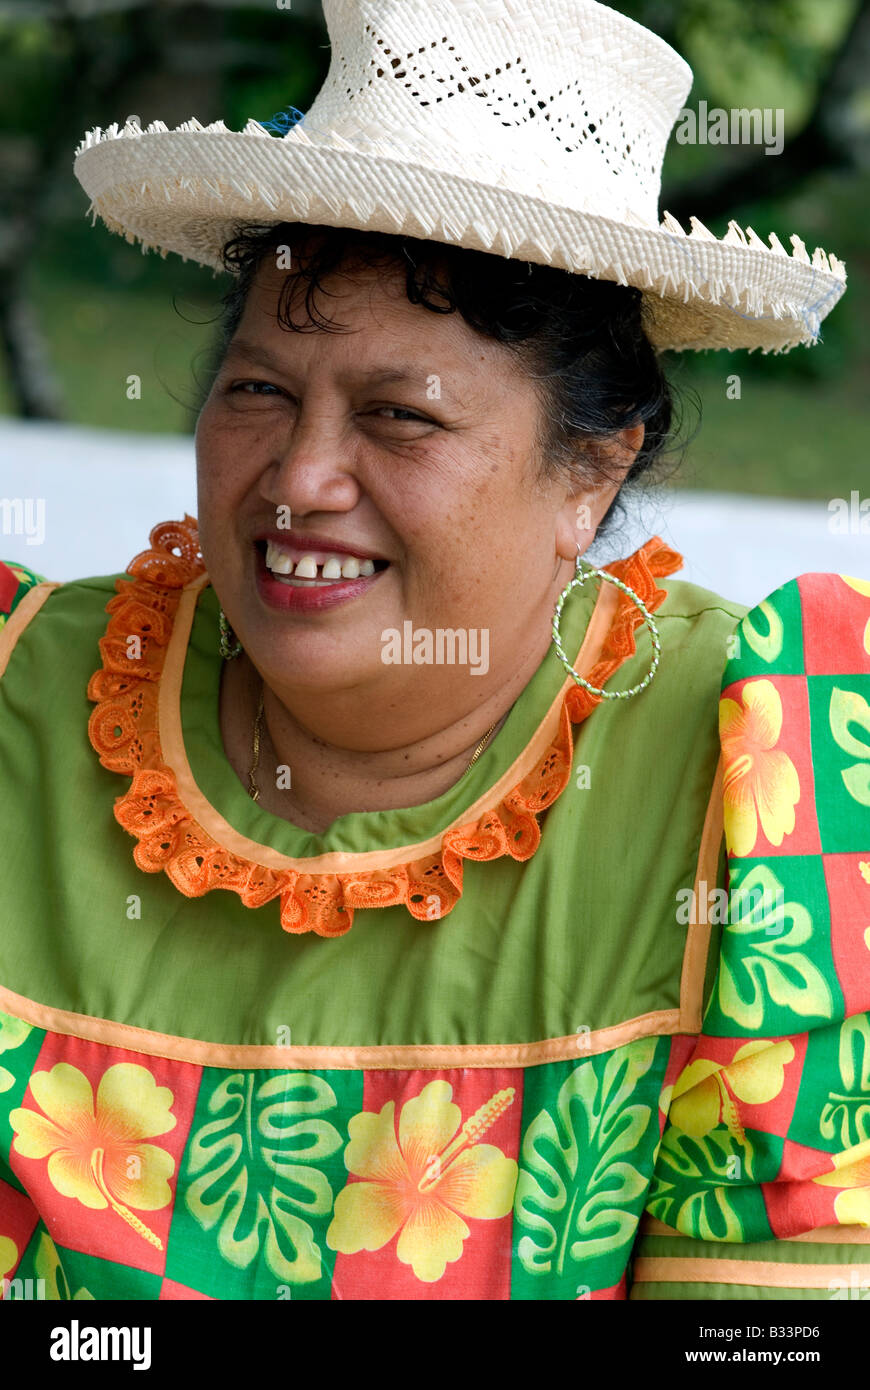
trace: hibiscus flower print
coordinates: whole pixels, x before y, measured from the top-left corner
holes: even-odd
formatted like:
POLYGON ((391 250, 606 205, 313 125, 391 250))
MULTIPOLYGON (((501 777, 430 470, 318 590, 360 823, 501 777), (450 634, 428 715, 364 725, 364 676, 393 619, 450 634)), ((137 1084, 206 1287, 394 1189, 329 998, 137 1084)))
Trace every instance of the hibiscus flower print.
POLYGON ((158 1250, 164 1243, 130 1210, 153 1211, 167 1207, 172 1196, 168 1181, 174 1171, 175 1161, 166 1150, 144 1141, 174 1129, 177 1120, 169 1111, 174 1098, 169 1088, 158 1086, 149 1070, 136 1064, 120 1063, 106 1069, 95 1094, 87 1077, 71 1064, 57 1063, 50 1071, 36 1072, 30 1080, 30 1093, 43 1113, 23 1108, 12 1110, 9 1119, 16 1136, 12 1147, 21 1157, 47 1161, 48 1178, 59 1193, 93 1210, 109 1208, 158 1250))
POLYGON ((723 1122, 733 1137, 742 1143, 746 1138, 740 1112, 740 1104, 763 1105, 773 1100, 781 1093, 785 1080, 785 1067, 795 1058, 794 1046, 787 1040, 776 1043, 766 1040, 756 1040, 739 1047, 729 1065, 723 1065, 708 1059, 699 1059, 689 1064, 680 1075, 673 1089, 668 1116, 675 1127, 694 1137, 705 1137, 723 1122))
POLYGON ((778 847, 795 828, 795 806, 800 798, 800 784, 796 768, 787 754, 775 747, 781 735, 783 716, 781 698, 775 685, 768 679, 746 682, 738 699, 721 698, 719 709, 719 730, 724 762, 724 824, 729 847, 738 858, 751 855, 757 839, 759 822, 769 843, 778 847))
POLYGON ((435 1080, 402 1106, 397 1128, 393 1100, 384 1105, 379 1113, 362 1112, 351 1118, 345 1160, 348 1170, 363 1181, 347 1184, 336 1199, 334 1216, 326 1235, 327 1246, 344 1254, 381 1250, 398 1232, 397 1256, 421 1282, 437 1282, 444 1274, 447 1264, 460 1259, 470 1230, 464 1219, 500 1219, 512 1211, 518 1166, 496 1147, 478 1141, 514 1100, 514 1088, 499 1091, 463 1124, 460 1108, 452 1102, 452 1087, 445 1080, 435 1080))
POLYGON ((866 1227, 870 1224, 870 1141, 865 1141, 845 1152, 831 1156, 835 1170, 812 1178, 815 1183, 840 1189, 834 1200, 834 1208, 838 1224, 844 1225, 858 1225, 866 1227))

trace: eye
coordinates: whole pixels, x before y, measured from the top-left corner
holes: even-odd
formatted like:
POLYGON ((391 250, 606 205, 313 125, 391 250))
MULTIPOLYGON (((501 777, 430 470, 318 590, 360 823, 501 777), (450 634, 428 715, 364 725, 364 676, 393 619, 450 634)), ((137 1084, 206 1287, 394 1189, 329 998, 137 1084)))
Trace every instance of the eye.
POLYGON ((228 389, 229 393, 240 393, 252 395, 269 394, 282 394, 279 388, 268 382, 257 380, 233 382, 228 389))
POLYGON ((379 407, 372 413, 379 414, 385 411, 393 413, 400 422, 409 421, 434 424, 435 422, 406 408, 396 407, 379 407))

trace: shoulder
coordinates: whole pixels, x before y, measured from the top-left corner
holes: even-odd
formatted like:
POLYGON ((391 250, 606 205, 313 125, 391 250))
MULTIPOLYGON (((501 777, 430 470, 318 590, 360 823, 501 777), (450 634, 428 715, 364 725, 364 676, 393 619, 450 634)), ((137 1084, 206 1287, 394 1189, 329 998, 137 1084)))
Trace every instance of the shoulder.
POLYGON ((747 605, 726 597, 687 580, 668 578, 659 581, 659 587, 666 589, 668 595, 660 611, 670 617, 690 619, 709 613, 713 614, 722 613, 727 621, 742 618, 748 611, 747 605))
POLYGON ((723 685, 753 676, 794 676, 811 680, 817 677, 845 673, 870 675, 870 581, 833 573, 803 573, 765 596, 745 614, 735 632, 735 638, 723 679, 723 685))
MULTIPOLYGON (((673 748, 680 739, 688 746, 701 739, 712 757, 717 747, 717 708, 723 670, 733 643, 733 634, 748 610, 746 606, 688 581, 666 578, 657 581, 658 588, 664 591, 664 598, 653 605, 652 618, 660 645, 660 665, 641 703, 630 706, 632 724, 647 737, 667 738, 673 748)), ((637 651, 621 680, 629 684, 650 665, 651 637, 640 624, 635 628, 637 651)))
MULTIPOLYGON (((685 581, 666 580, 667 596, 656 616, 663 621, 672 645, 683 640, 709 648, 721 639, 721 690, 752 677, 796 677, 805 681, 808 690, 817 678, 838 675, 870 676, 870 580, 833 573, 807 573, 798 575, 749 606, 685 581)), ((792 692, 787 682, 782 681, 781 690, 792 692)), ((798 683, 793 682, 793 694, 798 695, 798 683)))
POLYGON ((659 585, 666 589, 666 597, 654 614, 660 628, 663 644, 678 649, 686 658, 691 653, 706 666, 717 668, 720 676, 732 645, 731 636, 750 610, 746 605, 687 581, 667 579, 659 585))
POLYGON ((17 563, 0 561, 0 628, 4 625, 27 593, 38 584, 45 581, 43 576, 28 568, 17 563))
POLYGON ((68 670, 77 650, 86 651, 88 660, 92 660, 96 649, 95 645, 107 624, 106 605, 116 592, 114 575, 93 577, 66 583, 51 581, 19 564, 0 561, 0 673, 6 682, 17 666, 17 654, 26 648, 37 663, 42 652, 48 655, 48 667, 61 671, 68 670), (64 651, 64 662, 56 661, 59 647, 64 651))

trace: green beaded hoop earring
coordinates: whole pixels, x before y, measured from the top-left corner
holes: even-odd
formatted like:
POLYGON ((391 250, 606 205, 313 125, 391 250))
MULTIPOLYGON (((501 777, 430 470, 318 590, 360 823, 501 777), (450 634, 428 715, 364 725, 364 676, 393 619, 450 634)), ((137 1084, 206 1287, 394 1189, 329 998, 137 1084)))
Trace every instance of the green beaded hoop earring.
POLYGON ((642 600, 624 581, 602 569, 590 566, 583 567, 579 554, 576 561, 576 574, 561 593, 555 608, 552 629, 552 641, 560 661, 575 682, 590 693, 605 699, 627 699, 648 687, 654 676, 661 657, 661 645, 659 633, 651 614, 642 600), (598 575, 604 580, 613 584, 629 596, 638 608, 650 630, 654 654, 650 670, 641 682, 626 691, 607 691, 592 685, 577 673, 565 653, 560 634, 559 624, 564 603, 573 589, 582 586, 592 575, 598 575))
POLYGON ((220 641, 219 646, 220 653, 224 660, 232 660, 239 656, 243 649, 240 641, 236 639, 235 634, 228 621, 222 607, 219 612, 220 641))

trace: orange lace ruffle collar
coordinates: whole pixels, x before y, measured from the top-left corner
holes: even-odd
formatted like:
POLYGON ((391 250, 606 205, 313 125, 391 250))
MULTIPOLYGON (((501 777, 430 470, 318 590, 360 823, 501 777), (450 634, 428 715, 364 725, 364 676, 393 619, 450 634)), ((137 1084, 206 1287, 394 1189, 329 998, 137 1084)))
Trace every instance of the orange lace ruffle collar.
MULTIPOLYGON (((311 873, 274 869, 245 858, 220 845, 194 818, 181 799, 173 769, 163 761, 158 712, 160 680, 182 589, 205 573, 195 518, 185 515, 184 521, 159 523, 150 534, 150 548, 134 557, 127 569, 131 579, 116 579, 116 594, 105 607, 111 618, 100 644, 103 667, 88 681, 88 698, 97 703, 88 724, 89 739, 105 768, 133 778, 127 791, 114 802, 117 823, 138 839, 133 859, 144 872, 165 872, 175 886, 189 898, 220 888, 236 892, 246 906, 254 908, 279 898, 281 927, 288 932, 338 936, 350 929, 355 909, 404 905, 417 920, 438 920, 451 910, 462 894, 463 860, 488 861, 507 855, 522 862, 534 855, 542 836, 537 817, 557 799, 570 780, 574 746, 571 726, 584 720, 602 699, 573 684, 564 695, 556 737, 529 773, 499 802, 472 822, 444 831, 439 852, 397 866, 346 873, 311 873)), ((635 590, 650 611, 656 610, 667 595, 654 581, 683 567, 682 557, 655 536, 631 556, 605 567, 635 590)), ((597 661, 586 678, 600 688, 635 650, 634 630, 644 620, 631 598, 617 590, 618 603, 597 661)))

